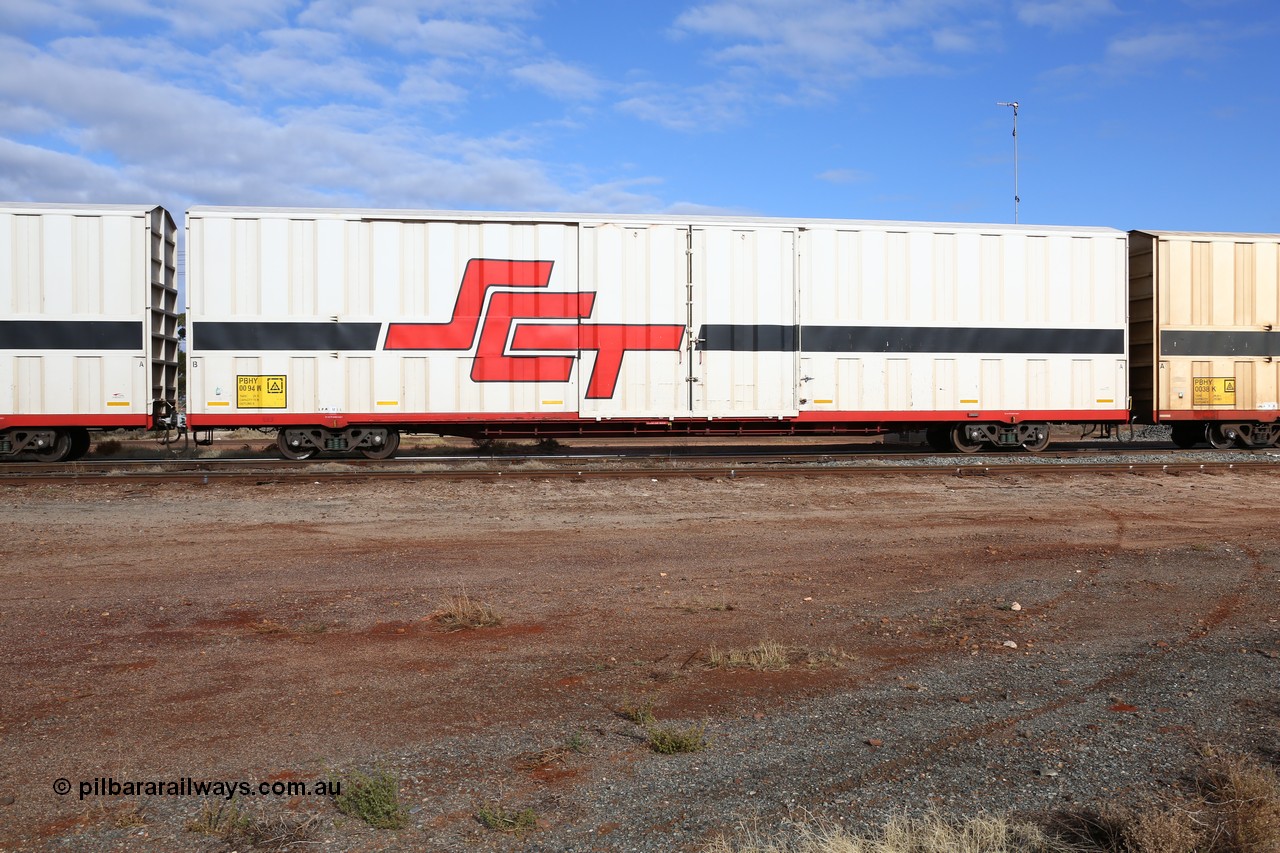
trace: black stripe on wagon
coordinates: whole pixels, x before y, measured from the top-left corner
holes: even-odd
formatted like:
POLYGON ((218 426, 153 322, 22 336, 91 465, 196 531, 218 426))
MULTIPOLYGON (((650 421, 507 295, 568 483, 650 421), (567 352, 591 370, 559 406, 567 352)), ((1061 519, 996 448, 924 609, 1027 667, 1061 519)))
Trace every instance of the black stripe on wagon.
POLYGON ((0 320, 0 350, 124 350, 141 351, 144 346, 144 324, 139 321, 57 320, 0 320))
POLYGON ((1160 348, 1162 356, 1254 357, 1271 356, 1280 356, 1280 332, 1254 331, 1169 331, 1161 331, 1160 348))
POLYGON ((375 351, 382 323, 288 322, 226 322, 198 321, 192 323, 189 335, 193 351, 375 351))
POLYGON ((1028 354, 1123 354, 1124 334, 1123 329, 1083 329, 881 326, 808 326, 798 327, 708 324, 700 330, 701 348, 710 351, 794 351, 832 353, 950 353, 969 354, 992 353, 1028 354))

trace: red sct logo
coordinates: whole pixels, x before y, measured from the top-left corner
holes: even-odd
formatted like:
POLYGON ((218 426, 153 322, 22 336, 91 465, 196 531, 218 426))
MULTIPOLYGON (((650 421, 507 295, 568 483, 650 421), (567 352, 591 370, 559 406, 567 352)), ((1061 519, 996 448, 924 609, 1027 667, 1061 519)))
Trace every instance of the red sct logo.
POLYGON ((623 358, 627 351, 679 351, 685 329, 683 325, 595 324, 580 322, 591 315, 596 294, 514 290, 504 288, 547 288, 553 262, 482 259, 471 259, 467 265, 450 321, 443 323, 389 323, 384 347, 388 350, 469 350, 476 347, 470 378, 477 382, 568 382, 577 354, 592 350, 596 355, 585 398, 606 400, 614 395, 623 358), (573 355, 519 355, 523 352, 565 352, 573 355), (503 288, 487 294, 491 288, 503 288))

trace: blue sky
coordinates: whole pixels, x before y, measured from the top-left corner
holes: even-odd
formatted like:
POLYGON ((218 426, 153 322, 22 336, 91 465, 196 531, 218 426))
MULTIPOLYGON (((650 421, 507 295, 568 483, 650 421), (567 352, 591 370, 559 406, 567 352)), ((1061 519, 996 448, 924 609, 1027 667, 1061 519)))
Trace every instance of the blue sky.
POLYGON ((161 203, 179 216, 191 204, 660 213, 724 213, 793 217, 1005 222, 1013 219, 1012 114, 995 102, 1019 100, 1021 222, 1133 228, 1280 232, 1280 1, 1241 0, 452 0, 3 0, 0 40, 0 197, 9 200, 161 203))

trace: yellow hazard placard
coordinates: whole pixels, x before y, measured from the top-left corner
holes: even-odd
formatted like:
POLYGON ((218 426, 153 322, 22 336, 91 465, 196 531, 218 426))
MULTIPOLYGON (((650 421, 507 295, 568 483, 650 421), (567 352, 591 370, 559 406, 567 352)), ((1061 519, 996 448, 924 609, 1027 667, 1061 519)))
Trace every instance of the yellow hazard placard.
POLYGON ((237 375, 237 408, 286 408, 286 376, 267 376, 237 375))
POLYGON ((1228 377, 1198 377, 1192 379, 1192 406, 1235 406, 1236 379, 1228 377))

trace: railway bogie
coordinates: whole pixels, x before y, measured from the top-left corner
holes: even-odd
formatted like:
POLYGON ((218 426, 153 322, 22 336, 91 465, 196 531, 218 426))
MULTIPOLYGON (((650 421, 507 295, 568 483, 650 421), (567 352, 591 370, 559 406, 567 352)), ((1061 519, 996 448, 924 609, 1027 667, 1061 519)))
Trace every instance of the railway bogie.
POLYGON ((324 452, 340 452, 357 451, 370 459, 385 459, 393 456, 400 443, 400 432, 394 428, 376 427, 372 428, 354 427, 339 430, 314 427, 301 428, 288 427, 280 429, 277 435, 277 446, 283 456, 295 460, 310 459, 324 452))

